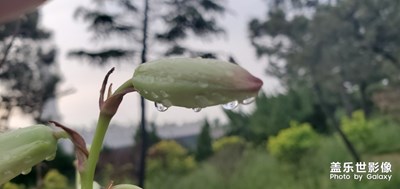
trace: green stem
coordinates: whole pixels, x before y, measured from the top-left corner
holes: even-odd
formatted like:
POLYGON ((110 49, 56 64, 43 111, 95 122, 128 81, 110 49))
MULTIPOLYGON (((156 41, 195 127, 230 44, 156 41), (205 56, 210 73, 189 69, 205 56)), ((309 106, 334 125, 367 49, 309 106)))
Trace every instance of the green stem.
POLYGON ((133 86, 131 79, 130 79, 126 81, 121 85, 121 86, 117 88, 113 94, 116 94, 121 92, 129 88, 132 88, 133 86))
POLYGON ((88 159, 86 163, 85 169, 81 174, 82 189, 93 189, 93 185, 95 169, 97 164, 102 146, 106 132, 112 117, 106 116, 105 116, 100 113, 94 137, 91 145, 88 159))
MULTIPOLYGON (((98 120, 94 137, 90 148, 88 160, 87 159, 85 167, 83 171, 81 171, 81 183, 82 189, 93 189, 94 176, 96 167, 102 147, 105 135, 108 128, 110 122, 113 116, 107 115, 101 113, 101 109, 100 112, 98 120)), ((127 89, 132 88, 132 83, 130 79, 125 82, 119 87, 117 89, 113 94, 117 94, 127 89)))

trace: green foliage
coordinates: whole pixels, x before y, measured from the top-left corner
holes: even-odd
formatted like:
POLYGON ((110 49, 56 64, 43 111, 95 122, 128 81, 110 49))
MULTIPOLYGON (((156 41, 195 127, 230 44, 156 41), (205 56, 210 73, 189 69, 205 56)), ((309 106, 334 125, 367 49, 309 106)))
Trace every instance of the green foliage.
POLYGON ((0 131, 8 127, 8 121, 13 115, 14 108, 19 108, 24 113, 28 114, 35 122, 40 123, 46 122, 52 117, 42 117, 42 112, 44 107, 47 102, 55 97, 56 87, 60 80, 59 74, 55 60, 57 51, 51 43, 51 33, 40 27, 40 14, 36 11, 26 15, 23 19, 17 20, 1 26, 0 33, 0 52, 2 52, 0 57, 0 86, 2 90, 0 97, 1 102, 0 107, 1 116, 0 125, 0 131), (15 37, 13 43, 11 39, 13 36, 15 37))
POLYGON ((226 136, 228 137, 223 137, 213 142, 212 146, 213 150, 213 151, 217 152, 228 147, 237 145, 239 146, 243 146, 245 145, 245 141, 240 137, 236 136, 226 136))
POLYGON ((278 159, 294 162, 298 162, 308 154, 311 150, 315 150, 317 146, 318 140, 318 136, 312 128, 308 123, 298 124, 296 122, 292 122, 290 128, 284 129, 279 132, 277 136, 271 137, 268 141, 267 145, 267 149, 270 153, 270 154, 278 159))
MULTIPOLYGON (((289 188, 308 189, 331 189, 354 188, 370 189, 381 188, 396 188, 400 182, 400 174, 397 172, 393 172, 393 176, 391 181, 375 181, 363 179, 361 182, 354 180, 329 180, 330 163, 334 161, 342 162, 352 160, 342 142, 335 137, 323 137, 320 144, 315 150, 315 154, 306 158, 304 162, 294 169, 288 167, 286 162, 279 161, 267 153, 262 148, 254 149, 246 148, 244 156, 235 161, 236 167, 226 177, 225 172, 221 172, 214 166, 213 162, 205 162, 195 170, 187 174, 183 175, 166 174, 161 177, 150 178, 146 184, 146 188, 151 189, 165 188, 184 189, 190 188, 197 189, 213 189, 228 188, 232 189, 255 188, 264 188, 285 189, 289 188)), ((363 161, 390 161, 393 165, 392 170, 396 170, 400 168, 399 153, 395 153, 387 156, 378 156, 365 158, 363 161)))
POLYGON ((368 123, 363 112, 361 111, 355 111, 354 113, 353 111, 351 118, 345 117, 342 118, 341 122, 341 126, 343 130, 344 133, 348 136, 349 140, 356 144, 357 149, 365 150, 373 146, 371 139, 372 134, 373 136, 374 125, 368 123))
POLYGON ((374 0, 357 1, 353 0, 344 0, 333 3, 325 1, 310 7, 312 11, 305 10, 303 6, 293 6, 294 10, 287 6, 291 2, 283 0, 276 6, 269 9, 265 19, 254 19, 249 23, 250 39, 258 55, 268 57, 268 73, 280 79, 281 83, 289 89, 301 87, 306 87, 317 92, 324 99, 326 108, 333 112, 339 109, 345 109, 348 114, 355 109, 362 109, 368 115, 373 109, 371 98, 374 86, 380 85, 383 78, 391 84, 399 81, 397 76, 400 68, 399 53, 398 55, 400 38, 397 34, 396 26, 400 24, 400 18, 397 13, 400 9, 400 3, 389 0, 378 1, 374 0), (264 43, 266 38, 272 43, 264 43))
POLYGON ((67 177, 66 177, 60 173, 55 169, 53 169, 48 171, 44 178, 44 189, 67 189, 68 187, 68 182, 67 177))
POLYGON ((325 122, 325 117, 320 114, 320 109, 312 101, 312 93, 308 90, 290 90, 285 93, 274 96, 268 96, 262 93, 256 100, 255 109, 251 114, 247 115, 241 112, 225 111, 225 113, 229 119, 229 124, 228 135, 240 136, 246 140, 256 144, 261 144, 270 136, 276 135, 281 129, 288 128, 292 119, 301 122, 308 122, 313 125, 317 125, 316 130, 322 132, 327 132, 327 128, 325 122))
POLYGON ((154 145, 149 149, 148 162, 147 172, 150 177, 155 176, 162 173, 162 172, 166 171, 171 173, 180 174, 190 171, 196 167, 196 163, 193 157, 187 154, 187 150, 185 149, 175 141, 163 140, 154 145))
POLYGON ((212 155, 213 151, 212 144, 212 140, 210 130, 210 126, 207 120, 205 122, 198 137, 196 151, 195 158, 197 161, 201 161, 206 159, 210 156, 212 155))
POLYGON ((2 189, 25 189, 25 186, 21 184, 20 185, 10 182, 5 183, 2 187, 2 189))
POLYGON ((394 121, 384 117, 373 117, 367 120, 363 112, 359 110, 354 112, 350 118, 346 117, 342 118, 341 126, 344 132, 349 138, 349 140, 355 144, 358 150, 367 153, 379 153, 396 150, 400 150, 400 144, 394 143, 397 139, 400 128, 398 123, 394 121))

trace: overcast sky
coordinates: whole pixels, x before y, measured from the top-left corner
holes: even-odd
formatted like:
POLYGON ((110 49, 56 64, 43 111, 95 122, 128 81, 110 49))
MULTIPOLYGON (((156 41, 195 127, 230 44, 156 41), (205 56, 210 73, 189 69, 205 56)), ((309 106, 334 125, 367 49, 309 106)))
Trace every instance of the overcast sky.
MULTIPOLYGON (((63 97, 56 103, 61 116, 59 121, 71 127, 83 127, 93 126, 97 119, 98 113, 98 101, 99 89, 102 80, 105 74, 113 65, 99 68, 82 61, 67 58, 66 54, 69 50, 74 49, 95 47, 102 44, 93 42, 89 33, 86 31, 85 26, 82 22, 74 20, 73 13, 77 6, 91 3, 90 0, 51 0, 42 7, 42 24, 47 28, 53 31, 53 39, 59 50, 58 61, 63 78, 62 83, 59 88, 61 91, 72 88, 77 91, 73 94, 63 97)), ((217 40, 209 41, 203 41, 197 40, 191 41, 191 46, 195 46, 198 49, 214 50, 228 54, 234 54, 235 59, 246 69, 254 75, 261 78, 264 82, 264 90, 268 93, 275 92, 278 88, 278 83, 272 79, 265 76, 265 71, 266 63, 256 59, 254 49, 249 43, 247 31, 247 24, 250 19, 255 17, 262 18, 265 14, 266 6, 264 0, 227 0, 228 8, 233 12, 224 16, 221 21, 227 32, 227 36, 217 40)), ((208 120, 220 119, 222 121, 226 120, 220 106, 207 108, 198 113, 193 112, 191 109, 172 107, 165 112, 157 112, 152 103, 148 102, 147 116, 148 120, 154 120, 158 123, 175 123, 192 122, 204 119, 206 116, 208 120)), ((126 126, 137 124, 139 120, 140 110, 138 104, 139 95, 135 94, 129 94, 125 98, 118 113, 113 119, 114 123, 119 123, 126 126)), ((110 78, 110 81, 116 86, 127 80, 132 75, 136 65, 127 63, 116 65, 116 70, 110 78)), ((11 124, 15 126, 30 123, 18 117, 12 120, 11 124)))

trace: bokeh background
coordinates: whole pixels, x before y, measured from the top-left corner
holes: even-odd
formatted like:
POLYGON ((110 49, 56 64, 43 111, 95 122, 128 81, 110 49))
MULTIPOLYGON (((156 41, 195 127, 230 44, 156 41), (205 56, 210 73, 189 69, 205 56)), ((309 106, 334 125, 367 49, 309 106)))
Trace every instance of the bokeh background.
MULTIPOLYGON (((72 0, 68 1, 52 0, 22 18, 0 25, 0 128, 2 132, 52 120, 56 120, 78 131, 90 144, 98 115, 98 97, 102 79, 111 67, 117 68, 109 79, 116 87, 131 77, 135 68, 144 62, 166 57, 192 57, 215 58, 238 64, 263 80, 264 86, 253 103, 228 110, 218 106, 203 109, 199 112, 179 107, 170 107, 166 112, 159 112, 152 102, 146 100, 144 113, 137 93, 126 96, 109 129, 95 179, 102 185, 106 185, 112 180, 116 183, 138 183, 146 188, 360 188, 397 188, 400 184, 400 143, 399 102, 400 40, 398 27, 400 23, 400 2, 388 0, 210 0, 72 0), (332 162, 352 162, 355 170, 346 174, 355 175, 357 162, 389 163, 391 171, 386 173, 382 166, 373 174, 392 175, 391 180, 367 180, 368 168, 362 181, 330 179, 332 162), (143 148, 147 149, 145 173, 140 174, 140 166, 144 164, 140 157, 143 148), (142 145, 143 133, 147 133, 147 147, 142 145), (142 122, 141 114, 147 119, 142 122)), ((75 172, 73 165, 74 156, 71 143, 62 142, 55 160, 37 165, 29 174, 19 176, 2 188, 42 188, 55 189, 74 188, 75 172)))

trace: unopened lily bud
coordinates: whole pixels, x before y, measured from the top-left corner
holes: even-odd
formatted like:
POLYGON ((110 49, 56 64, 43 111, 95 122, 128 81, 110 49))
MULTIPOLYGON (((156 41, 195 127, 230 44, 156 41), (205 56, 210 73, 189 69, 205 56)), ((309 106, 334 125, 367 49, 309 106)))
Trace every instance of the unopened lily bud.
POLYGON ((36 126, 27 127, 4 133, 0 133, 0 185, 8 181, 22 173, 23 174, 29 173, 32 167, 37 164, 44 160, 50 160, 54 159, 56 153, 57 147, 57 139, 58 137, 53 130, 49 127, 42 125, 34 125, 36 126))
POLYGON ((19 16, 34 10, 37 7, 46 1, 47 0, 1 0, 0 3, 0 23, 14 19, 19 17, 19 16))
POLYGON ((172 106, 178 106, 190 108, 201 108, 236 101, 240 102, 246 99, 257 96, 258 93, 263 83, 260 79, 252 75, 247 71, 238 65, 214 59, 190 58, 169 58, 149 62, 141 65, 136 69, 132 79, 132 83, 135 89, 146 99, 162 104, 167 107, 172 106))
POLYGON ((112 189, 142 189, 139 187, 134 185, 126 184, 119 184, 121 185, 112 186, 112 189))

